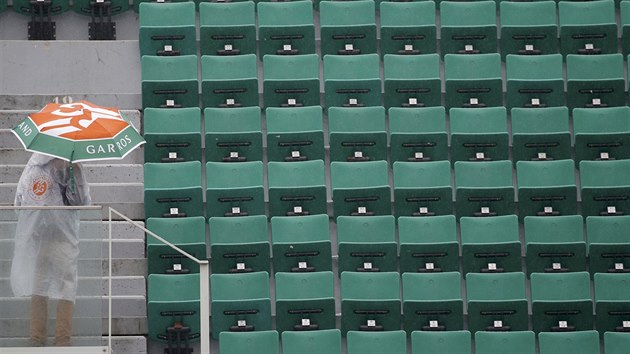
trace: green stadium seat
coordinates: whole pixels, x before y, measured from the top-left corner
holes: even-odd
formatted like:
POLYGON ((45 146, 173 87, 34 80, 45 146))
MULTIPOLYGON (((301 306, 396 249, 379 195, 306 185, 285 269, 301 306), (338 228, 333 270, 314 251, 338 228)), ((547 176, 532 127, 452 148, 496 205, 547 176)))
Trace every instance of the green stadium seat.
MULTIPOLYGON (((507 84, 506 105, 508 109, 515 107, 545 107, 566 106, 564 90, 563 65, 563 57, 559 54, 537 55, 513 55, 511 54, 506 57, 507 84)), ((530 4, 548 3, 546 0, 542 2, 534 2, 530 4)), ((516 4, 526 4, 524 3, 513 3, 516 4)))
POLYGON ((414 162, 448 160, 448 135, 446 127, 445 108, 441 106, 437 107, 415 108, 407 108, 393 107, 388 110, 391 156, 391 161, 409 161, 414 162))
POLYGON ((566 1, 558 2, 559 32, 561 53, 564 55, 573 54, 608 54, 617 53, 617 30, 615 10, 615 4, 613 0, 602 0, 604 1, 588 2, 566 1))
POLYGON ((604 354, 624 354, 630 344, 630 336, 626 333, 609 332, 605 332, 603 337, 604 341, 604 354))
POLYGON ((451 150, 451 161, 486 161, 509 160, 509 140, 507 112, 505 107, 488 107, 486 108, 453 108, 449 111, 450 115, 451 150))
MULTIPOLYGON (((211 288, 211 330, 213 339, 219 339, 219 334, 223 332, 239 332, 268 331, 272 329, 271 307, 269 277, 268 272, 254 272, 250 273, 228 274, 212 274, 210 278, 211 288)), ((255 352, 259 353, 261 348, 256 348, 255 352)))
POLYGON ((336 231, 338 251, 338 268, 340 274, 345 271, 358 272, 393 272, 398 270, 397 261, 397 248, 395 226, 395 218, 391 215, 382 215, 378 216, 339 216, 336 220, 336 231))
POLYGON ((589 269, 591 274, 602 273, 626 273, 630 272, 630 239, 627 232, 630 227, 630 216, 626 215, 617 217, 599 216, 590 216, 586 218, 586 228, 587 240, 589 251, 589 269))
POLYGON ((328 215, 323 214, 298 217, 271 217, 271 228, 274 272, 332 271, 332 248, 328 215))
POLYGON ((259 106, 258 77, 258 62, 255 54, 244 54, 242 55, 219 56, 205 55, 201 57, 201 81, 202 97, 201 99, 203 107, 213 107, 228 108, 248 106, 259 106))
POLYGON ((594 289, 596 322, 596 328, 601 335, 607 332, 630 332, 630 274, 622 274, 594 273, 594 289))
POLYGON ((269 203, 269 214, 271 217, 276 216, 298 216, 316 214, 327 214, 327 198, 325 164, 323 160, 313 160, 311 161, 287 162, 276 162, 272 161, 267 164, 267 168, 269 203))
MULTIPOLYGON (((384 103, 386 108, 397 107, 403 107, 408 108, 412 107, 441 106, 440 58, 438 54, 408 55, 386 54, 384 58, 384 103)), ((388 4, 428 4, 433 2, 421 1, 423 2, 397 3, 385 3, 388 4)))
POLYGON ((254 272, 263 271, 270 272, 270 245, 269 241, 267 219, 265 215, 254 215, 241 217, 212 217, 208 219, 210 238, 210 252, 212 263, 212 274, 224 274, 254 272))
POLYGON ((508 160, 500 161, 476 162, 458 161, 454 163, 455 186, 456 202, 455 207, 458 218, 464 216, 490 216, 515 214, 514 195, 514 189, 512 175, 512 163, 508 160))
POLYGON ((468 330, 473 333, 481 331, 526 331, 528 327, 528 304, 526 294, 526 278, 523 272, 509 272, 505 273, 493 274, 471 273, 466 276, 467 311, 468 315, 468 330))
POLYGON ((380 5, 380 50, 383 55, 392 54, 422 54, 437 53, 437 34, 435 2, 419 1, 417 2, 382 2, 380 5))
MULTIPOLYGON (((115 16, 130 10, 130 5, 129 1, 123 0, 103 1, 77 0, 72 2, 72 8, 74 12, 82 15, 91 17, 91 22, 88 23, 88 40, 116 40, 116 24, 112 20, 111 16, 115 16)), ((0 13, 3 9, 3 4, 4 0, 0 0, 0 13)))
MULTIPOLYGON (((341 331, 343 336, 350 331, 396 331, 400 329, 401 313, 400 274, 395 272, 341 272, 341 331)), ((356 353, 367 353, 361 350, 356 353)), ((381 353, 384 351, 377 351, 373 353, 381 353)))
POLYGON ((0 13, 6 10, 8 6, 7 1, 5 0, 0 0, 0 13))
POLYGON ((510 117, 511 119, 512 137, 512 161, 532 161, 557 160, 568 159, 572 158, 571 137, 569 126, 569 112, 567 107, 561 107, 535 108, 512 108, 510 117))
POLYGON ((580 171, 582 213, 585 217, 591 215, 599 215, 603 216, 616 215, 627 215, 630 211, 630 160, 612 160, 610 161, 581 161, 579 165, 580 171))
POLYGON ((353 162, 342 162, 332 161, 330 165, 331 184, 334 216, 347 215, 391 215, 391 188, 389 184, 389 178, 388 165, 386 161, 368 161, 359 163, 353 162))
POLYGON ((472 354, 471 333, 466 330, 457 330, 455 331, 414 331, 411 335, 411 354, 433 354, 438 353, 461 354, 472 354))
POLYGON ((265 215, 264 190, 263 163, 260 161, 253 161, 249 162, 235 162, 231 163, 213 162, 207 162, 206 167, 206 208, 208 217, 219 216, 234 216, 265 215))
POLYGON ((148 339, 164 343, 171 342, 185 332, 189 341, 198 341, 202 330, 200 323, 200 299, 199 274, 180 274, 176 275, 156 274, 149 274, 147 278, 147 315, 148 339))
MULTIPOLYGON (((195 216, 197 217, 177 218, 159 218, 151 217, 146 220, 147 229, 200 260, 207 260, 205 220, 204 216, 195 216)), ((179 274, 198 273, 200 265, 160 241, 154 237, 147 235, 146 248, 146 253, 148 268, 148 274, 179 274)))
POLYGON ((359 0, 357 1, 345 1, 341 2, 331 1, 321 1, 319 8, 319 19, 321 35, 321 55, 323 56, 332 54, 337 55, 349 55, 377 53, 376 19, 375 2, 368 0, 359 0))
POLYGON ((203 216, 203 199, 202 186, 201 163, 198 161, 188 161, 190 162, 162 163, 144 163, 144 196, 145 218, 156 217, 180 217, 203 216))
POLYGON ((263 161, 262 136, 262 126, 261 111, 259 107, 254 106, 252 107, 241 107, 228 109, 220 108, 208 108, 204 109, 205 153, 206 161, 221 162, 234 162, 263 161))
MULTIPOLYGON (((137 14, 139 11, 140 4, 145 3, 159 3, 159 1, 155 0, 132 0, 131 3, 131 7, 137 14)), ((185 2, 190 1, 192 0, 176 0, 172 2, 185 2)), ((199 3, 196 1, 192 1, 196 4, 199 3)))
POLYGON ((583 330, 583 331, 559 333, 555 333, 543 332, 538 335, 539 343, 539 354, 545 354, 569 353, 582 354, 600 354, 600 339, 597 331, 591 330, 583 330))
POLYGON ((279 347, 280 347, 278 331, 273 330, 263 330, 265 331, 243 332, 221 332, 219 336, 219 352, 222 354, 242 354, 247 353, 268 354, 280 354, 279 347))
POLYGON ((398 218, 398 232, 400 251, 400 273, 411 272, 447 272, 459 270, 459 245, 457 240, 456 221, 454 215, 443 215, 420 218, 403 216, 398 218))
MULTIPOLYGON (((343 106, 353 107, 368 106, 381 106, 381 98, 380 56, 375 54, 347 55, 325 55, 323 58, 324 98, 326 107, 343 106)), ((326 4, 350 4, 358 2, 364 2, 365 0, 343 2, 325 1, 326 4)))
MULTIPOLYGON (((49 12, 51 16, 60 14, 69 10, 71 6, 67 0, 56 0, 49 4, 49 12)), ((17 0, 13 2, 13 10, 21 14, 28 15, 33 15, 33 10, 31 7, 31 3, 27 0, 17 0)), ((46 9, 42 9, 44 14, 47 14, 46 9)))
MULTIPOLYGON (((197 55, 196 18, 195 2, 189 1, 187 2, 159 3, 154 3, 144 2, 139 4, 139 35, 140 55, 161 55, 165 56, 190 55, 197 55)), ((89 1, 86 2, 89 10, 89 1)))
POLYGON ((439 6, 440 8, 440 48, 442 55, 451 54, 476 54, 497 53, 497 24, 496 1, 475 1, 469 2, 441 1, 439 6))
MULTIPOLYGON (((542 332, 586 331, 593 329, 593 299, 591 293, 591 285, 589 272, 569 272, 567 273, 532 273, 530 277, 531 281, 531 293, 533 330, 537 333, 542 332)), ((556 349, 547 353, 557 353, 556 349)))
POLYGON ((199 5, 199 29, 200 37, 199 46, 201 55, 227 55, 256 54, 256 26, 255 5, 253 1, 243 1, 239 2, 201 2, 199 5))
POLYGON ((453 204, 451 180, 451 164, 447 161, 434 161, 421 163, 396 161, 393 163, 394 199, 395 216, 428 216, 453 214, 453 204))
POLYGON ((583 108, 577 108, 573 110, 573 115, 575 146, 576 161, 587 160, 630 159, 630 111, 630 107, 623 106, 621 107, 614 107, 593 109, 583 108))
POLYGON ((567 105, 571 111, 574 108, 595 108, 619 106, 625 106, 624 81, 624 73, 623 56, 619 54, 585 55, 579 55, 571 54, 566 56, 567 84, 567 105))
POLYGON ((258 2, 257 5, 259 40, 259 59, 269 54, 278 55, 291 55, 316 54, 315 35, 315 29, 313 15, 313 3, 306 1, 293 1, 289 2, 258 2))
POLYGON ((519 223, 516 214, 490 217, 464 217, 460 219, 463 271, 464 275, 472 272, 480 273, 522 272, 521 257, 521 243, 519 237, 519 223))
POLYGON ((349 331, 347 337, 347 354, 378 354, 382 353, 395 354, 403 354, 407 353, 407 339, 404 331, 400 330, 391 330, 393 331, 373 332, 349 331))
POLYGON ((265 110, 266 114, 267 142, 267 157, 268 161, 287 161, 324 160, 325 154, 323 124, 323 114, 321 106, 308 106, 306 107, 294 107, 288 108, 270 107, 265 110))
POLYGON ((142 104, 143 108, 151 107, 156 108, 168 108, 199 107, 199 102, 198 59, 196 55, 166 56, 152 56, 146 55, 141 57, 142 104))
POLYGON ((331 329, 327 330, 307 331, 288 331, 282 332, 282 350, 283 354, 342 354, 342 347, 341 332, 337 329, 331 329))
POLYGON ((365 162, 363 161, 387 160, 387 141, 386 118, 385 108, 381 106, 376 106, 372 107, 330 107, 328 111, 329 141, 329 146, 330 161, 365 162))
POLYGON ((275 277, 276 321, 276 328, 279 332, 290 331, 306 331, 335 329, 336 323, 334 288, 334 274, 330 271, 321 271, 319 272, 304 272, 294 273, 276 272, 275 277))
POLYGON ((179 162, 196 160, 201 162, 201 111, 198 107, 180 108, 175 109, 165 108, 151 108, 149 107, 144 109, 143 114, 144 132, 143 136, 146 142, 144 149, 144 162, 179 162))
POLYGON ((586 243, 584 237, 584 225, 582 215, 566 215, 564 216, 547 216, 543 217, 533 216, 525 216, 524 221, 524 231, 526 250, 526 264, 528 276, 534 272, 562 273, 573 271, 586 271, 586 243))
POLYGON ((556 1, 545 1, 523 2, 501 1, 499 5, 500 7, 500 35, 501 53, 504 58, 510 54, 528 55, 551 54, 558 53, 558 45, 557 30, 558 32, 556 1))
MULTIPOLYGON (((268 55, 263 56, 263 98, 265 107, 285 107, 320 106, 320 82, 319 78, 320 70, 320 60, 318 54, 286 55, 268 55)), ((299 3, 306 5, 310 8, 310 5, 304 1, 298 1, 285 4, 294 4, 299 3)))
MULTIPOLYGON (((26 0, 16 0, 12 2, 13 10, 20 14, 30 16, 31 18, 27 25, 28 40, 56 40, 56 22, 52 21, 53 17, 61 14, 69 10, 71 6, 69 0, 34 1, 26 0)), ((0 9, 8 7, 8 1, 5 1, 5 4, 0 4, 0 9)))
POLYGON ((535 335, 532 331, 524 331, 497 332, 485 331, 479 331, 475 333, 475 353, 480 354, 502 354, 506 353, 517 354, 536 354, 536 340, 535 335))
MULTIPOLYGON (((454 107, 464 107, 469 108, 503 106, 503 87, 501 73, 501 58, 499 53, 490 53, 488 54, 467 55, 461 54, 448 54, 444 56, 445 84, 446 93, 445 100, 445 105, 447 109, 454 107), (470 69, 475 67, 475 71, 470 69)), ((493 18, 496 16, 493 12, 493 18)), ((483 3, 487 1, 479 1, 483 3)))
POLYGON ((412 334, 421 331, 449 332, 462 330, 464 322, 462 288, 462 278, 459 272, 414 273, 408 272, 402 274, 403 303, 403 326, 407 333, 412 334))

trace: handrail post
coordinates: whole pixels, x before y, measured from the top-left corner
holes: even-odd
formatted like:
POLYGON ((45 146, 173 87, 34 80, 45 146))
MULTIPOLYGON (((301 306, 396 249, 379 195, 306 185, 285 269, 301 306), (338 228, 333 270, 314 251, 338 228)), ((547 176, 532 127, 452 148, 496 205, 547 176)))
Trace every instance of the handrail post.
POLYGON ((210 354, 210 322, 209 306, 210 302, 209 297, 210 291, 209 276, 209 263, 206 259, 205 261, 200 261, 199 265, 200 269, 200 309, 201 343, 200 354, 210 354))

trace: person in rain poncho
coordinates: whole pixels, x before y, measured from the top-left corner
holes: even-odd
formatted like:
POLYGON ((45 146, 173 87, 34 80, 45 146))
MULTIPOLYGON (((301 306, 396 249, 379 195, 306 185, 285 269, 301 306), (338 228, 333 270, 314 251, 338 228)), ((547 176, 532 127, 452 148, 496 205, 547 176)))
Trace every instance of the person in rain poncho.
MULTIPOLYGON (((72 330, 72 317, 77 288, 79 243, 78 235, 80 220, 79 210, 19 210, 15 240, 15 248, 11 271, 11 285, 15 296, 31 296, 31 346, 44 346, 47 338, 47 329, 48 299, 58 299, 55 335, 55 346, 69 346, 72 330)), ((79 164, 73 164, 72 169, 67 161, 45 155, 34 153, 29 160, 19 180, 15 200, 15 206, 74 206, 91 204, 89 189, 79 164)))

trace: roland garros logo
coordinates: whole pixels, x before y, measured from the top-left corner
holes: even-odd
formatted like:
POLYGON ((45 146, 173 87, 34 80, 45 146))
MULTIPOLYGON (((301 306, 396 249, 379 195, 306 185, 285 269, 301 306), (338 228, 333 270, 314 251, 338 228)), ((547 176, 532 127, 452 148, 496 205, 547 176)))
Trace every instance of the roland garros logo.
POLYGON ((28 192, 29 195, 32 200, 36 200, 40 201, 46 199, 48 190, 52 184, 52 181, 50 177, 45 175, 40 175, 33 178, 31 186, 28 192))

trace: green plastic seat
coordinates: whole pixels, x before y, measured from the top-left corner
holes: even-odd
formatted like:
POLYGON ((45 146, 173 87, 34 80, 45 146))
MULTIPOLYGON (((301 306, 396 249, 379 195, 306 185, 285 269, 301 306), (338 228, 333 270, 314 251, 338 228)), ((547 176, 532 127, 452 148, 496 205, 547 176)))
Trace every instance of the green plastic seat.
POLYGON ((414 331, 411 335, 411 354, 433 354, 438 353, 461 354, 468 354, 472 353, 471 334, 468 330, 459 330, 457 331, 414 331))
POLYGON ((609 332, 605 332, 603 337, 604 341, 604 354, 624 354, 630 344, 630 336, 626 333, 609 332))
POLYGON ((208 108, 204 109, 205 150, 206 161, 221 162, 234 162, 263 161, 262 136, 262 126, 261 111, 259 107, 254 106, 252 107, 243 107, 226 109, 224 108, 208 108))
MULTIPOLYGON (((178 218, 159 218, 151 217, 146 220, 147 229, 200 260, 207 260, 205 221, 204 216, 194 216, 196 217, 178 218)), ((151 236, 147 235, 146 248, 146 252, 148 268, 148 274, 177 274, 198 273, 200 265, 155 238, 151 236)))
POLYGON ((247 353, 268 354, 280 354, 279 333, 274 330, 263 330, 265 331, 243 332, 221 332, 219 336, 219 352, 222 354, 242 354, 247 353))
POLYGON ((620 274, 596 273, 594 276, 594 290, 596 321, 596 328, 602 336, 606 332, 630 332, 630 274, 620 274))
POLYGON ((586 244, 584 236, 584 223, 581 215, 566 215, 562 216, 525 216, 524 221, 526 252, 526 263, 528 276, 534 272, 545 273, 543 272, 559 273, 571 271, 586 271, 586 244))
POLYGON ((447 272, 459 270, 459 244, 457 240, 456 221, 454 215, 440 215, 442 216, 414 217, 402 216, 398 218, 398 229, 400 261, 400 272, 447 272))
MULTIPOLYGON (((409 55, 385 54, 384 59, 384 103, 386 108, 395 107, 412 107, 441 106, 440 56, 437 54, 409 55)), ((421 2, 399 3, 385 3, 388 4, 432 4, 432 2, 423 1, 421 2)))
POLYGON ((438 107, 414 108, 407 108, 393 107, 388 110, 391 156, 391 161, 409 161, 414 162, 448 160, 448 134, 446 128, 445 110, 443 106, 438 107))
MULTIPOLYGON (((381 98, 380 58, 378 54, 362 54, 360 55, 325 55, 323 58, 324 98, 326 107, 344 106, 342 107, 381 106, 381 98)), ((358 2, 364 2, 364 0, 342 2, 326 1, 323 3, 340 4, 350 4, 358 2)))
POLYGON ((198 341, 202 330, 200 323, 200 299, 199 274, 180 274, 176 275, 156 274, 149 274, 147 278, 147 311, 148 339, 164 343, 168 342, 169 334, 169 328, 175 327, 179 323, 182 327, 191 329, 188 335, 190 341, 198 341))
POLYGON ((613 0, 605 0, 594 2, 576 2, 572 1, 558 2, 559 33, 560 41, 560 47, 562 55, 575 54, 610 54, 618 52, 617 45, 617 31, 615 11, 615 4, 613 0))
POLYGON ((332 192, 334 216, 347 215, 391 215, 391 188, 389 184, 388 165, 386 161, 370 161, 358 163, 354 162, 342 162, 332 161, 330 165, 331 184, 332 192))
POLYGON ((271 218, 271 228, 274 272, 332 271, 332 248, 328 214, 318 214, 298 217, 276 216, 271 218))
POLYGON ((512 161, 524 161, 559 160, 572 158, 571 137, 569 126, 569 112, 567 107, 550 107, 546 108, 512 108, 511 113, 512 143, 512 161))
POLYGON ((506 105, 508 109, 515 107, 553 107, 566 105, 564 90, 563 65, 563 57, 559 54, 537 55, 510 55, 506 56, 507 84, 506 105))
POLYGON ((202 97, 201 99, 203 107, 210 107, 231 108, 238 107, 259 106, 258 77, 258 62, 255 54, 244 54, 242 55, 219 56, 205 55, 201 57, 201 81, 202 97))
POLYGON ((42 13, 39 11, 43 11, 44 17, 46 13, 46 9, 51 16, 58 15, 69 10, 71 8, 70 4, 68 0, 55 0, 50 3, 48 9, 45 8, 39 9, 36 7, 32 7, 29 0, 17 0, 13 2, 13 11, 25 15, 31 16, 34 14, 42 13))
MULTIPOLYGON (((132 0, 131 3, 131 7, 137 14, 139 11, 140 4, 145 3, 159 3, 159 1, 155 0, 132 0)), ((190 1, 192 0, 175 0, 171 2, 185 2, 190 1)), ((196 6, 198 3, 198 1, 192 1, 194 2, 196 6)))
POLYGON ((5 0, 0 0, 0 13, 6 10, 8 6, 7 1, 5 0))
POLYGON ((612 160, 610 161, 581 161, 579 165, 580 171, 582 213, 585 217, 591 215, 599 215, 603 216, 616 215, 624 215, 630 212, 630 160, 612 160))
POLYGON ((627 231, 630 227, 630 216, 626 215, 617 217, 599 216, 590 216, 586 218, 586 228, 589 257, 589 269, 592 275, 598 273, 625 273, 630 272, 630 259, 627 254, 630 254, 630 238, 627 231))
POLYGON ((497 24, 496 1, 478 1, 466 2, 442 1, 440 4, 440 48, 442 55, 451 54, 474 54, 497 53, 497 24))
POLYGON ((624 106, 620 107, 600 108, 597 109, 577 108, 573 110, 574 133, 576 161, 586 160, 625 159, 630 159, 630 111, 630 107, 624 106))
POLYGON ((316 214, 327 214, 327 198, 325 165, 323 160, 313 160, 311 161, 287 162, 276 162, 272 161, 267 164, 267 168, 269 203, 269 216, 298 216, 316 214))
POLYGON ((201 110, 197 107, 172 109, 170 108, 145 108, 143 112, 144 132, 143 136, 146 142, 144 149, 144 162, 179 162, 196 160, 201 162, 201 110))
POLYGON ((468 330, 473 333, 477 333, 481 331, 526 331, 528 327, 528 304, 526 294, 526 278, 523 272, 508 272, 495 274, 471 273, 466 276, 466 283, 468 322, 468 330))
MULTIPOLYGON (((448 54, 444 56, 445 84, 446 93, 445 100, 445 105, 447 109, 454 107, 461 107, 470 108, 503 106, 503 93, 501 71, 501 56, 497 53, 471 55, 463 54, 448 54)), ((479 1, 482 3, 487 1, 479 1)))
POLYGON ((577 192, 575 166, 574 160, 564 160, 536 161, 517 161, 516 166, 519 214, 521 218, 528 216, 572 215, 577 214, 577 192))
POLYGON ((256 26, 255 3, 252 1, 241 1, 237 2, 201 2, 199 5, 199 27, 200 39, 199 43, 201 55, 229 55, 256 54, 256 26))
POLYGON ((321 55, 351 55, 377 53, 376 19, 375 2, 368 0, 359 0, 342 2, 330 1, 321 1, 319 8, 319 19, 321 35, 321 55))
POLYGON ((166 56, 143 55, 141 59, 142 102, 143 108, 151 107, 156 108, 168 108, 199 107, 199 102, 198 59, 196 55, 166 56))
POLYGON ((501 161, 475 162, 457 161, 454 165, 456 202, 455 207, 458 218, 464 216, 490 216, 515 214, 514 195, 514 189, 512 175, 512 163, 506 159, 501 161))
POLYGON ((435 161, 419 163, 415 162, 405 162, 397 161, 393 163, 394 199, 395 216, 428 216, 453 214, 453 190, 451 184, 451 164, 447 161, 435 161))
POLYGON ((279 332, 290 331, 306 331, 335 329, 336 323, 334 288, 334 276, 332 271, 321 271, 317 272, 305 272, 291 273, 279 272, 275 273, 276 328, 279 332))
MULTIPOLYGON (((144 2, 139 4, 139 35, 140 55, 163 55, 167 56, 178 55, 197 55, 196 18, 195 2, 189 1, 187 2, 157 3, 144 2)), ((89 10, 89 1, 86 1, 88 5, 89 10)))
POLYGON ((350 331, 347 335, 347 354, 376 354, 380 353, 401 354, 407 353, 407 339, 404 331, 400 330, 391 330, 393 331, 375 332, 350 331))
POLYGON ((552 1, 517 2, 505 1, 501 1, 499 5, 500 7, 500 14, 501 52, 504 58, 510 54, 517 54, 521 55, 534 54, 551 54, 558 53, 558 41, 557 34, 558 28, 556 2, 552 1))
POLYGON ((458 271, 452 272, 436 272, 416 273, 406 272, 402 274, 403 325, 406 332, 413 335, 416 331, 458 331, 463 329, 464 317, 463 313, 462 278, 458 271))
POLYGON ((532 273, 530 277, 531 281, 531 291, 532 311, 533 331, 537 333, 542 332, 577 331, 585 331, 593 329, 593 299, 591 293, 590 277, 588 272, 570 272, 566 273, 532 273))
MULTIPOLYGON (((320 60, 318 54, 286 55, 272 55, 266 54, 263 59, 263 96, 265 107, 287 107, 316 106, 320 105, 320 82, 319 78, 320 70, 320 60)), ((304 1, 297 1, 292 3, 281 3, 282 4, 301 4, 310 7, 308 3, 304 1)), ((268 3, 275 5, 280 3, 268 3)))
MULTIPOLYGON (((115 0, 107 2, 103 1, 92 2, 91 0, 77 0, 72 2, 72 8, 74 12, 86 16, 92 16, 91 22, 88 25, 88 39, 93 40, 115 40, 115 23, 110 17, 124 13, 130 9, 129 1, 123 0, 115 0), (103 30, 103 33, 99 33, 99 29, 103 30)), ((2 2, 6 5, 6 1, 0 0, 0 13, 4 10, 2 2)))
POLYGON ((621 106, 625 106, 624 81, 624 69, 623 56, 619 54, 585 55, 571 54, 566 56, 567 84, 567 105, 571 111, 574 108, 595 108, 621 106))
POLYGON ((582 330, 584 331, 557 333, 542 332, 538 335, 540 351, 539 349, 540 354, 574 353, 577 354, 596 354, 600 353, 600 339, 597 331, 591 330, 582 330))
POLYGON ((267 148, 267 157, 268 161, 287 161, 324 160, 325 156, 323 121, 323 114, 321 106, 309 106, 305 107, 291 107, 287 108, 273 107, 266 108, 267 148))
POLYGON ((327 330, 307 331, 288 331, 282 332, 282 348, 283 354, 342 354, 342 347, 341 332, 337 329, 331 329, 327 330))
MULTIPOLYGON (((267 331, 272 329, 271 307, 269 277, 268 272, 259 272, 232 274, 214 274, 210 275, 211 293, 211 331, 213 339, 219 339, 219 334, 223 332, 238 332, 267 331)), ((261 350, 257 347, 256 352, 261 350)))
POLYGON ((265 215, 264 190, 263 163, 260 161, 253 161, 249 162, 235 162, 231 163, 213 162, 207 162, 206 167, 206 208, 208 217, 219 216, 234 216, 265 215))
POLYGON ((464 275, 472 272, 480 273, 522 272, 521 255, 521 243, 519 237, 519 224, 516 214, 490 217, 464 217, 460 219, 463 269, 464 275))
POLYGON ((451 161, 486 161, 509 160, 509 137, 507 119, 507 112, 505 107, 489 107, 485 108, 453 108, 449 111, 450 115, 451 150, 451 161))
POLYGON ((289 2, 257 2, 257 9, 259 38, 259 59, 269 54, 278 55, 293 55, 316 54, 315 35, 315 30, 313 14, 313 3, 306 1, 293 1, 289 2))
POLYGON ((144 163, 144 196, 145 218, 156 217, 178 217, 203 216, 203 205, 201 165, 200 161, 188 161, 190 162, 162 163, 144 163))
MULTIPOLYGON (((343 336, 350 331, 367 331, 371 333, 375 330, 388 332, 400 330, 401 314, 400 276, 399 272, 341 272, 341 331, 343 336)), ((382 349, 373 353, 382 353, 382 349)), ((357 351, 357 353, 367 353, 364 351, 357 351)))
POLYGON ((353 108, 345 107, 330 107, 328 111, 329 141, 330 148, 329 151, 331 161, 338 161, 359 162, 381 160, 387 160, 387 141, 386 116, 384 107, 380 106, 372 107, 357 107, 353 108))
POLYGON ((393 54, 422 54, 437 53, 437 34, 435 2, 417 1, 419 2, 382 2, 380 5, 380 49, 382 55, 393 54))
POLYGON ((388 272, 397 271, 397 245, 395 235, 395 218, 391 215, 381 215, 377 216, 339 216, 336 220, 337 230, 338 262, 339 274, 345 271, 360 272, 388 272))
POLYGON ((523 331, 498 332, 484 331, 479 331, 475 333, 475 353, 480 354, 501 354, 505 353, 518 354, 536 354, 536 338, 533 331, 523 331))
POLYGON ((227 274, 265 271, 270 273, 270 245, 269 241, 267 219, 265 215, 253 215, 241 217, 210 217, 208 220, 210 236, 210 252, 212 263, 212 274, 227 274))

